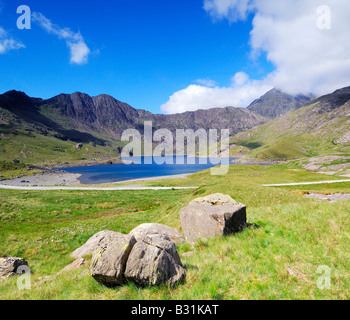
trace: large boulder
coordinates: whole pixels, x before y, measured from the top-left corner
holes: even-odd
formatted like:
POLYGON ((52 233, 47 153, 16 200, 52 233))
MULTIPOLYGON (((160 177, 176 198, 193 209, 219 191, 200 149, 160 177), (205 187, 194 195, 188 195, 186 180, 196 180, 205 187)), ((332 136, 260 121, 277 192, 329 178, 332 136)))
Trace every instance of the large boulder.
POLYGON ((90 255, 97 249, 104 245, 109 239, 111 235, 117 235, 119 234, 113 231, 105 230, 100 232, 99 232, 91 237, 85 244, 74 251, 71 255, 72 258, 78 259, 88 255, 90 255))
POLYGON ((81 150, 83 146, 83 145, 84 144, 80 143, 75 146, 75 147, 77 150, 81 150))
POLYGON ((144 239, 136 243, 131 252, 126 265, 125 276, 129 281, 132 281, 141 286, 155 286, 165 284, 173 286, 184 281, 186 277, 186 272, 182 265, 181 261, 176 248, 175 244, 170 241, 169 237, 162 235, 152 235, 144 237, 144 239))
POLYGON ((21 258, 11 257, 3 257, 5 258, 0 258, 0 279, 4 279, 10 276, 16 275, 17 273, 18 268, 22 266, 28 266, 28 262, 21 258))
POLYGON ((181 210, 180 217, 186 240, 193 244, 201 238, 205 239, 217 236, 229 235, 230 234, 242 231, 246 225, 246 206, 236 201, 229 196, 218 193, 205 197, 193 200, 188 206, 181 210))
POLYGON ((112 287, 124 284, 124 273, 129 255, 137 240, 131 235, 127 235, 114 233, 105 237, 103 245, 100 242, 100 247, 94 252, 91 264, 91 274, 95 280, 104 285, 112 287))
POLYGON ((138 226, 130 232, 136 239, 138 241, 142 240, 144 238, 149 235, 153 235, 158 234, 167 236, 173 243, 178 244, 179 244, 185 241, 185 237, 178 231, 170 227, 163 225, 155 223, 147 223, 138 226))

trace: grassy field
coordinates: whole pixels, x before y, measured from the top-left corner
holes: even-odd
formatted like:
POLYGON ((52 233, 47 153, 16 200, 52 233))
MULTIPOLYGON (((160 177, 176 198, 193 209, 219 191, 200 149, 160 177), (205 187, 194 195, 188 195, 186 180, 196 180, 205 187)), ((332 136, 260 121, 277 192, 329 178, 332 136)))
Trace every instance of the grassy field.
POLYGON ((92 192, 68 191, 29 192, 0 190, 0 256, 20 256, 28 261, 33 273, 31 290, 18 290, 15 277, 0 282, 0 299, 218 299, 350 299, 350 264, 349 260, 350 234, 350 201, 333 203, 304 197, 294 191, 309 190, 316 192, 350 192, 350 183, 298 187, 266 188, 260 184, 329 180, 333 177, 311 173, 292 165, 275 166, 231 166, 228 174, 224 176, 211 176, 209 171, 200 172, 185 179, 150 181, 143 183, 152 186, 199 186, 197 190, 92 192), (194 250, 193 256, 181 258, 188 273, 186 283, 172 289, 165 286, 158 288, 139 288, 133 284, 111 289, 101 286, 87 273, 79 277, 88 266, 59 276, 54 275, 74 260, 68 255, 95 233, 106 229, 127 233, 141 223, 154 222, 165 224, 181 231, 179 211, 193 199, 218 192, 228 194, 248 207, 248 222, 261 228, 250 228, 236 235, 200 241, 193 248, 187 243, 178 246, 179 254, 194 250), (331 270, 331 290, 318 289, 317 282, 321 275, 316 272, 320 266, 328 266, 331 270))

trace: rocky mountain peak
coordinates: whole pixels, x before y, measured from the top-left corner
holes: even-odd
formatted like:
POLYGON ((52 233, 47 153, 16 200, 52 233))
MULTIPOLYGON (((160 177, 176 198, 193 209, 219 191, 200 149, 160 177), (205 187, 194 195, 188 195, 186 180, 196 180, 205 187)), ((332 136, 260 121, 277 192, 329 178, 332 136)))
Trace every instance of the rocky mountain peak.
POLYGON ((315 98, 312 94, 306 94, 308 95, 300 94, 295 96, 285 93, 277 88, 273 88, 261 97, 253 102, 247 109, 255 113, 268 118, 273 119, 295 110, 308 103, 315 98))

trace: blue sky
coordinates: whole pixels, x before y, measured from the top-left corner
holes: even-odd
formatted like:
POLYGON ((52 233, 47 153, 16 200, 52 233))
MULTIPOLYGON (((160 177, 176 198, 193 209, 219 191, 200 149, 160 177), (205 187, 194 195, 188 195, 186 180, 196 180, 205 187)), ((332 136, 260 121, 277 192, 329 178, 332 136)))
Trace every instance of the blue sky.
POLYGON ((231 106, 246 107, 255 99, 274 87, 291 94, 312 92, 317 95, 329 93, 336 89, 350 85, 350 7, 347 0, 303 0, 187 0, 102 0, 98 1, 36 0, 0 0, 0 93, 14 89, 24 91, 30 96, 48 98, 61 93, 85 92, 90 95, 108 94, 135 107, 158 113, 174 113, 207 108, 231 106), (28 5, 32 13, 32 25, 30 30, 19 30, 15 24, 20 15, 16 12, 19 5, 28 5))
POLYGON ((24 91, 29 95, 48 98, 63 92, 68 93, 79 91, 94 95, 107 93, 136 107, 160 113, 160 106, 166 102, 173 93, 184 88, 200 79, 211 79, 221 86, 229 86, 232 75, 241 70, 256 78, 262 77, 272 68, 262 60, 253 64, 249 56, 249 32, 251 28, 251 19, 233 24, 226 20, 214 22, 204 9, 202 0, 146 0, 84 1, 0 0, 2 9, 0 13, 0 25, 15 39, 23 43, 25 47, 0 55, 0 93, 13 89, 24 91), (73 32, 80 32, 91 52, 87 63, 80 65, 70 63, 70 52, 64 40, 46 32, 37 24, 32 22, 32 30, 19 30, 16 26, 16 20, 20 15, 16 13, 17 7, 23 4, 29 5, 32 12, 39 12, 52 22, 62 28, 68 28, 73 32))

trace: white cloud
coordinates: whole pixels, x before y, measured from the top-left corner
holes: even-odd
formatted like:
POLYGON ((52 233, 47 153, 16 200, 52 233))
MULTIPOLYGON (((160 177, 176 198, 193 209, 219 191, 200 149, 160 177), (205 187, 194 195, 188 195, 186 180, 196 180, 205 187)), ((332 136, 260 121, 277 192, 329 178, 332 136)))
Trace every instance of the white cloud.
POLYGON ((256 98, 273 88, 269 85, 258 81, 252 80, 244 73, 240 72, 235 75, 232 80, 232 85, 229 87, 211 87, 193 84, 184 89, 174 93, 169 99, 167 103, 161 106, 161 110, 169 114, 178 113, 189 111, 194 111, 200 109, 207 109, 215 107, 225 107, 229 106, 240 107, 245 107, 256 98))
POLYGON ((75 64, 81 65, 87 63, 90 52, 90 50, 86 44, 84 39, 80 33, 80 32, 75 33, 68 28, 61 28, 53 23, 48 19, 40 13, 34 12, 32 15, 34 21, 38 23, 44 30, 50 34, 56 35, 57 37, 66 41, 66 43, 70 50, 70 63, 75 64))
POLYGON ((83 64, 88 62, 88 56, 90 52, 90 50, 87 46, 83 41, 80 41, 76 43, 72 42, 68 42, 67 44, 69 47, 71 51, 71 63, 78 64, 83 64))
POLYGON ((167 103, 162 106, 162 110, 169 113, 178 112, 175 110, 192 110, 196 107, 219 106, 225 101, 228 105, 241 106, 246 106, 258 96, 253 96, 253 92, 260 92, 262 88, 275 87, 292 94, 312 92, 319 95, 329 93, 336 89, 350 85, 350 43, 349 39, 350 21, 350 7, 347 0, 325 0, 321 2, 317 0, 204 0, 204 9, 211 15, 214 20, 226 18, 232 23, 238 20, 245 20, 249 14, 253 15, 253 25, 250 35, 251 55, 253 60, 262 53, 266 53, 267 58, 276 68, 262 80, 250 80, 244 73, 238 72, 232 80, 232 86, 228 88, 211 88, 201 87, 194 90, 192 86, 173 94, 167 103), (331 10, 331 30, 322 30, 317 27, 321 17, 317 10, 320 5, 328 5, 331 10), (238 100, 241 104, 235 104, 238 100))
POLYGON ((251 0, 204 0, 204 9, 211 14, 212 18, 219 19, 227 18, 232 21, 236 21, 240 19, 246 19, 247 15, 252 8, 251 0))
POLYGON ((16 50, 21 48, 25 48, 25 46, 23 43, 12 38, 10 36, 1 26, 0 28, 0 54, 4 54, 11 50, 16 50))
POLYGON ((255 0, 256 13, 253 22, 253 29, 251 33, 251 45, 254 52, 262 51, 267 53, 267 57, 277 68, 267 77, 274 85, 290 93, 307 92, 312 91, 317 94, 324 94, 341 87, 350 85, 350 44, 348 32, 350 28, 350 8, 347 0, 325 0, 321 2, 316 0, 290 0, 280 1, 276 7, 276 1, 267 0, 263 2, 255 0), (330 6, 331 12, 331 30, 320 30, 317 26, 320 16, 317 12, 317 8, 321 4, 330 6))
POLYGON ((244 72, 237 72, 232 79, 232 82, 235 86, 240 87, 248 83, 249 79, 249 76, 244 72))

